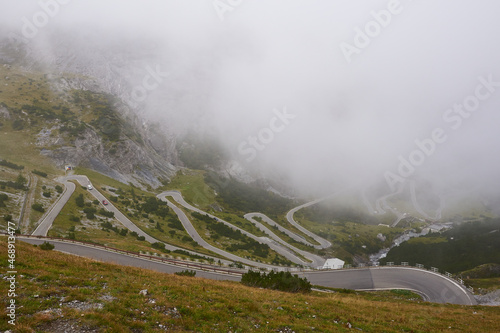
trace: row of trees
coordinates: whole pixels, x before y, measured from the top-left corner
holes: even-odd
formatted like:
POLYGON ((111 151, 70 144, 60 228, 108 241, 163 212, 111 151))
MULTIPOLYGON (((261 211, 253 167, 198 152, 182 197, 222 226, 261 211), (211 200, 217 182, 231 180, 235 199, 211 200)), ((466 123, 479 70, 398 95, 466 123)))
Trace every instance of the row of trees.
POLYGON ((23 170, 24 168, 24 166, 15 164, 15 163, 10 162, 6 160, 0 160, 0 165, 3 166, 16 170, 23 170))
POLYGON ((26 185, 25 185, 27 181, 26 178, 19 174, 15 182, 11 181, 0 181, 0 186, 4 187, 2 188, 9 187, 16 189, 27 191, 28 189, 26 185))
POLYGON ((272 271, 268 274, 254 271, 249 271, 242 275, 241 283, 248 286, 291 292, 300 293, 307 293, 311 291, 311 283, 305 278, 300 278, 296 275, 293 275, 289 272, 276 272, 272 271))
POLYGON ((239 211, 245 212, 258 211, 269 215, 273 215, 285 212, 295 206, 293 201, 282 197, 274 193, 264 190, 256 183, 250 184, 246 184, 233 179, 226 179, 222 178, 214 172, 209 172, 204 175, 205 182, 216 190, 220 199, 228 206, 239 211))
POLYGON ((486 219, 480 222, 467 222, 450 230, 440 233, 433 233, 424 237, 416 238, 403 243, 399 246, 392 249, 380 263, 393 262, 408 262, 413 265, 419 263, 429 267, 436 267, 451 273, 456 273, 471 269, 483 264, 492 263, 500 263, 500 218, 495 219, 486 219))
POLYGON ((239 230, 235 230, 221 222, 216 221, 215 219, 205 215, 193 211, 192 216, 205 222, 208 229, 211 233, 213 238, 216 239, 221 236, 223 236, 232 239, 230 240, 241 242, 239 243, 233 243, 225 249, 231 252, 235 252, 238 250, 245 250, 250 252, 257 256, 262 258, 266 258, 269 254, 269 248, 267 244, 262 244, 249 237, 245 235, 239 230))

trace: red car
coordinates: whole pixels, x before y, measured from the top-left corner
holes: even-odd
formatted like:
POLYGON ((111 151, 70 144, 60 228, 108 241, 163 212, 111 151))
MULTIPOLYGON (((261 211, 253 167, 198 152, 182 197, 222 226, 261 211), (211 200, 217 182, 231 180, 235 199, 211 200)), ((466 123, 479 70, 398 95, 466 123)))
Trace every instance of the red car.
POLYGON ((102 201, 103 205, 108 205, 108 202, 105 200, 102 201))

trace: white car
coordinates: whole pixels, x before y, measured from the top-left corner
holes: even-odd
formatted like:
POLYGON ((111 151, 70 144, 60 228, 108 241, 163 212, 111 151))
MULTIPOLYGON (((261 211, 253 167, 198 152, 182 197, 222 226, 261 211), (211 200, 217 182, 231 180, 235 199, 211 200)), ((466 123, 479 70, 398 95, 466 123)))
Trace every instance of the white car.
POLYGON ((88 185, 87 188, 88 190, 92 190, 93 189, 92 185, 88 185))

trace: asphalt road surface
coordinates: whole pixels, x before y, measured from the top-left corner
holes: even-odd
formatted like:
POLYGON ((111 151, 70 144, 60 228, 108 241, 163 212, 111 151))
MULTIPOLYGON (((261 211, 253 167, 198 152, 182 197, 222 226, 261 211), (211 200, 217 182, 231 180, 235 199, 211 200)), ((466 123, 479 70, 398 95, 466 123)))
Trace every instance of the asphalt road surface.
POLYGON ((321 271, 306 273, 299 273, 300 276, 304 276, 314 285, 318 285, 335 288, 341 288, 361 290, 405 289, 415 291, 423 296, 426 301, 438 303, 448 303, 468 305, 473 305, 477 304, 472 294, 471 294, 456 282, 437 273, 432 272, 415 268, 395 267, 378 267, 376 268, 356 269, 332 271, 321 271))
MULTIPOLYGON (((450 303, 471 305, 476 303, 472 295, 464 288, 454 281, 438 274, 414 268, 391 267, 344 270, 334 270, 298 273, 307 278, 312 284, 320 286, 361 290, 400 289, 414 290, 423 296, 425 300, 440 303, 450 303)), ((172 273, 184 270, 185 268, 135 257, 78 244, 55 241, 49 241, 56 246, 56 250, 108 262, 156 270, 161 272, 172 273)), ((189 209, 207 214, 185 202, 180 193, 176 192, 167 192, 158 196, 167 202, 178 216, 191 237, 204 247, 229 259, 258 267, 275 268, 274 266, 254 262, 234 255, 212 246, 202 239, 196 231, 187 217, 181 209, 167 200, 165 196, 170 195, 180 204, 189 209)), ((67 180, 77 180, 83 187, 91 184, 86 176, 69 176, 59 180, 65 184, 66 189, 58 200, 50 209, 32 235, 45 236, 50 228, 54 220, 71 196, 75 189, 75 185, 67 180)), ((128 229, 144 236, 148 242, 153 243, 159 241, 148 235, 140 229, 114 206, 110 203, 104 208, 115 213, 115 218, 128 229)), ((318 248, 331 247, 331 243, 305 229, 293 220, 294 213, 300 209, 322 201, 320 199, 295 208, 288 212, 287 217, 288 221, 321 244, 318 248)), ((239 280, 238 276, 200 271, 198 276, 220 280, 239 280)), ((88 191, 101 202, 106 199, 97 189, 88 191)), ((29 243, 40 244, 45 240, 31 239, 25 239, 29 243)), ((173 250, 179 248, 166 244, 166 248, 173 250)))
POLYGON ((211 245, 202 239, 190 221, 181 209, 180 209, 166 198, 168 196, 172 197, 177 203, 188 209, 210 217, 215 219, 219 222, 223 223, 234 230, 238 230, 243 234, 261 243, 267 244, 272 249, 291 261, 297 264, 308 265, 309 263, 296 256, 290 249, 281 244, 266 237, 258 237, 252 234, 247 231, 237 227, 230 223, 201 210, 187 203, 179 192, 175 191, 167 191, 156 196, 167 203, 174 211, 178 216, 189 235, 203 247, 231 259, 247 264, 259 267, 272 268, 276 268, 276 266, 264 264, 242 258, 216 248, 211 245))
POLYGON ((75 184, 65 180, 59 179, 59 181, 63 182, 65 186, 65 189, 63 193, 56 202, 49 210, 47 214, 42 218, 42 220, 32 234, 35 235, 46 236, 53 222, 69 199, 75 190, 75 184))
MULTIPOLYGON (((375 268, 305 272, 296 273, 301 277, 305 277, 314 285, 336 288, 342 288, 358 290, 372 290, 405 289, 414 291, 421 295, 426 301, 438 303, 448 303, 466 305, 473 305, 477 304, 473 296, 456 282, 441 275, 428 271, 414 268, 394 267, 380 267, 375 268)), ((123 265, 144 268, 166 273, 182 272, 185 268, 118 253, 83 245, 50 240, 49 242, 55 245, 55 250, 90 258, 101 261, 123 265)), ((197 271, 197 276, 217 280, 226 280, 239 281, 241 276, 202 271, 193 269, 197 271)), ((20 237, 20 240, 33 244, 42 244, 46 239, 24 238, 20 237)))
MULTIPOLYGON (((192 270, 196 270, 196 276, 216 280, 228 280, 237 281, 241 280, 241 276, 221 273, 211 272, 178 266, 146 259, 109 251, 99 248, 73 243, 69 243, 50 240, 49 242, 55 246, 55 250, 96 260, 120 265, 136 267, 154 270, 159 272, 170 273, 180 272, 187 269, 192 270)), ((47 239, 21 238, 22 241, 32 244, 41 244, 47 239)))

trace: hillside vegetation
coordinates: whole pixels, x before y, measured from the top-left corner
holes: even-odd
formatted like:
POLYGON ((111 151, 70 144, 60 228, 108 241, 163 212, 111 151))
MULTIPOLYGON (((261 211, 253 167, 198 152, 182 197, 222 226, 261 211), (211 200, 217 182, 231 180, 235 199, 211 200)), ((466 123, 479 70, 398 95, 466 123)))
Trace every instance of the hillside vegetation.
POLYGON ((489 263, 500 263, 500 218, 495 219, 486 219, 480 222, 467 222, 442 233, 433 233, 423 237, 412 239, 391 250, 385 259, 381 260, 382 264, 390 261, 398 263, 402 261, 406 261, 413 265, 417 262, 426 266, 433 266, 452 273, 457 273, 463 271, 472 269, 477 266, 489 263))
MULTIPOLYGON (((4 320, 0 321, 0 330, 11 330, 15 332, 61 332, 69 329, 73 332, 158 332, 162 331, 229 332, 337 332, 359 330, 366 332, 500 332, 500 308, 494 307, 443 305, 424 303, 407 300, 402 292, 386 292, 378 294, 326 293, 297 294, 247 287, 235 282, 212 281, 199 278, 166 274, 146 270, 103 263, 52 251, 45 251, 28 244, 17 242, 17 310, 16 326, 8 325, 4 306, 1 311, 4 320)), ((7 241, 1 240, 0 247, 2 268, 7 266, 7 241)), ((3 305, 7 302, 7 292, 1 294, 3 305)))

